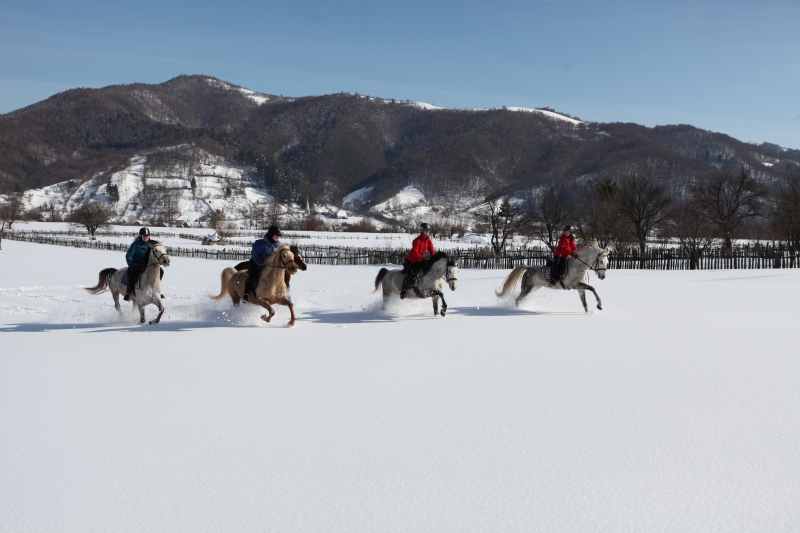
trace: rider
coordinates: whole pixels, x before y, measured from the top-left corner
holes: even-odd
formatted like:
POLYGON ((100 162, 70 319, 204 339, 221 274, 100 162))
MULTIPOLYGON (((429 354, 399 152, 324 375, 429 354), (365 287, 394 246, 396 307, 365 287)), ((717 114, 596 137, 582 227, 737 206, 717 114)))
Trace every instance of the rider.
POLYGON ((249 296, 254 290, 264 263, 275 251, 281 243, 279 239, 282 235, 278 227, 273 225, 269 227, 267 232, 262 239, 256 240, 253 244, 251 252, 250 266, 248 269, 248 276, 245 285, 245 293, 242 301, 248 302, 249 296))
POLYGON ((126 289, 126 293, 122 299, 129 302, 131 294, 134 292, 134 286, 140 275, 145 258, 149 249, 150 233, 148 228, 144 227, 139 230, 139 235, 135 241, 131 244, 126 254, 126 260, 128 267, 126 289))
POLYGON ((554 285, 557 281, 561 279, 566 268, 567 260, 570 256, 577 257, 577 246, 575 242, 575 238, 572 232, 572 226, 568 225, 564 229, 554 253, 554 256, 549 285, 554 285))
POLYGON ((417 274, 421 267, 425 252, 433 256, 435 253, 432 241, 430 237, 430 227, 428 223, 421 223, 421 234, 412 241, 412 247, 405 260, 403 266, 404 277, 400 294, 401 300, 406 297, 407 290, 411 285, 418 297, 422 297, 416 286, 415 281, 417 274))

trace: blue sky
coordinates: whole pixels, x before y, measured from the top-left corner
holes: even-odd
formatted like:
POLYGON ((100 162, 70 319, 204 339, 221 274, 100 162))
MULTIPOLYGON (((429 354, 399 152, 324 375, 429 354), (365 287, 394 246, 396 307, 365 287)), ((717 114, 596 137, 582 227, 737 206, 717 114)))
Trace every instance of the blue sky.
POLYGON ((586 120, 634 122, 647 125, 686 123, 733 136, 744 141, 767 141, 794 148, 800 147, 800 1, 563 1, 317 2, 308 1, 276 2, 123 2, 6 0, 0 8, 0 114, 22 107, 67 89, 137 82, 158 83, 180 74, 207 74, 260 92, 298 96, 345 92, 421 101, 447 107, 548 106, 586 120))

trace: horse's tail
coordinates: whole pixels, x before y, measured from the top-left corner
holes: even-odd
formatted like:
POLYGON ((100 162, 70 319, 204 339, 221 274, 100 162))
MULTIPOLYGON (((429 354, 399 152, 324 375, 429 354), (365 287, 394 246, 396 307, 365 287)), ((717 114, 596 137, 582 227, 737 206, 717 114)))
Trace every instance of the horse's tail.
POLYGON ((385 275, 390 271, 386 268, 382 268, 379 272, 375 279, 375 290, 371 292, 374 293, 379 289, 385 275))
POLYGON ((114 268, 108 268, 100 271, 97 285, 93 287, 86 287, 85 290, 90 293, 96 295, 100 294, 104 292, 108 289, 110 277, 118 270, 114 268))
POLYGON ((215 301, 219 301, 228 295, 228 283, 232 276, 238 272, 234 267, 228 267, 222 271, 221 276, 221 290, 219 295, 215 296, 209 295, 209 299, 210 298, 215 301))
POLYGON ((529 267, 526 265, 520 265, 512 270, 512 271, 507 277, 504 281, 501 291, 495 291, 495 295, 499 298, 507 296, 514 288, 516 284, 519 279, 529 267))

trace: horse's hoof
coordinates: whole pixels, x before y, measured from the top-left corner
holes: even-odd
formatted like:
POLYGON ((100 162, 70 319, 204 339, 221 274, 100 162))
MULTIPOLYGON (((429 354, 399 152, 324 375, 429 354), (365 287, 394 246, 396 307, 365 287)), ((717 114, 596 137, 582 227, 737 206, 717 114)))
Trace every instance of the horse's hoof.
POLYGON ((294 327, 295 325, 295 321, 291 321, 288 323, 288 327, 294 327))
POLYGON ((442 311, 441 312, 441 316, 444 317, 445 317, 446 313, 444 310, 442 311))
POLYGON ((603 310, 602 306, 598 305, 597 308, 599 310, 603 310))

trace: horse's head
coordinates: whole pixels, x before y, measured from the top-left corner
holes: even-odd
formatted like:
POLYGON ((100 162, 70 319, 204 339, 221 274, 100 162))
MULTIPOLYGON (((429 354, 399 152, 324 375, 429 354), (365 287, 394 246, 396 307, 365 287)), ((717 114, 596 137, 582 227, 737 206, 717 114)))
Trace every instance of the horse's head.
POLYGON ((609 262, 609 249, 603 249, 598 256, 597 261, 597 266, 595 270, 599 279, 603 280, 605 277, 609 262))
POLYGON ((305 271, 307 270, 307 265, 304 261, 301 253, 297 245, 291 245, 290 250, 294 257, 294 262, 300 270, 305 271))
POLYGON ((289 245, 281 245, 276 251, 274 255, 273 266, 284 268, 289 274, 293 275, 297 273, 298 267, 295 261, 295 257, 290 249, 289 245))
POLYGON ((458 265, 458 260, 454 258, 448 258, 447 265, 445 272, 445 280, 448 284, 451 290, 451 291, 455 291, 457 287, 458 265))
POLYGON ((594 254, 596 254, 594 258, 590 263, 590 268, 597 274, 598 278, 602 280, 605 279, 607 269, 609 262, 609 255, 610 251, 601 247, 595 239, 586 246, 594 254))
POLYGON ((167 267, 170 265, 170 258, 167 254, 166 248, 164 244, 158 241, 151 241, 148 243, 151 251, 151 255, 159 265, 167 267))

